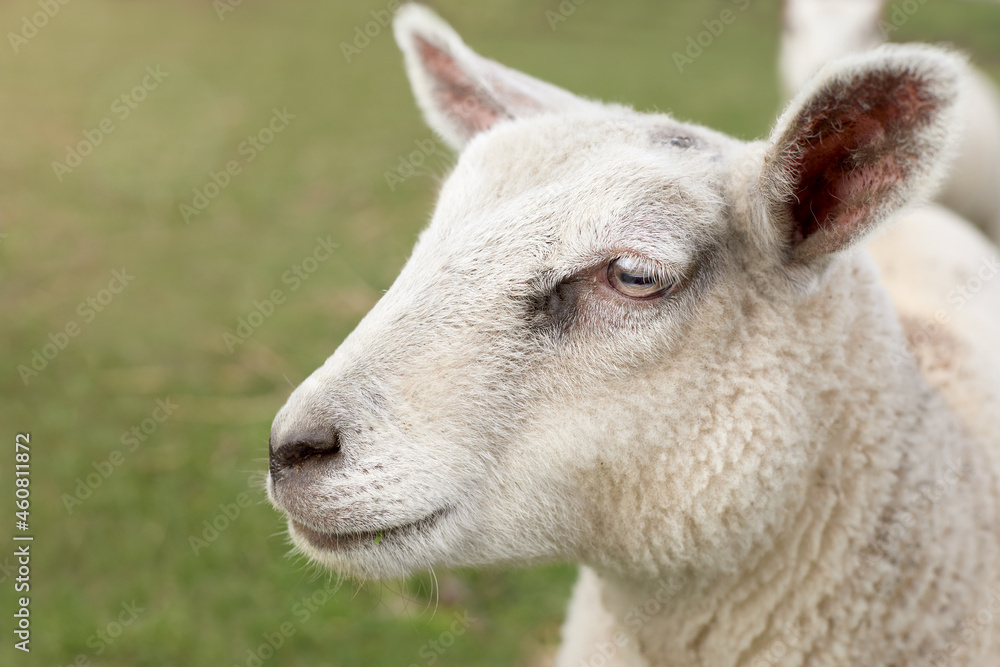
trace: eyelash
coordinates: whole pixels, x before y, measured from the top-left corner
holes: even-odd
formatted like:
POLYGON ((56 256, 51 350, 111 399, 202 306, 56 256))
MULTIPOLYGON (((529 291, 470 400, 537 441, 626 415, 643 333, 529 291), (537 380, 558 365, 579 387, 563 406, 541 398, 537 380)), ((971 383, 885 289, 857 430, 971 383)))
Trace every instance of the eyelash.
POLYGON ((563 330, 587 311, 581 309, 578 299, 591 289, 599 290, 592 296, 601 296, 598 292, 604 292, 604 298, 609 298, 623 308, 642 302, 648 303, 667 302, 686 282, 683 276, 665 270, 659 265, 640 256, 630 254, 617 256, 593 267, 566 277, 531 298, 530 319, 533 327, 548 329, 553 326, 558 330, 563 330), (640 267, 668 284, 664 289, 649 296, 633 297, 622 293, 616 289, 609 278, 609 272, 616 262, 626 258, 640 263, 640 267))
POLYGON ((633 301, 647 301, 661 299, 674 293, 682 282, 680 278, 665 271, 658 265, 642 257, 631 255, 624 255, 608 261, 599 271, 599 277, 605 285, 619 295, 633 301), (637 280, 628 280, 633 276, 637 280))

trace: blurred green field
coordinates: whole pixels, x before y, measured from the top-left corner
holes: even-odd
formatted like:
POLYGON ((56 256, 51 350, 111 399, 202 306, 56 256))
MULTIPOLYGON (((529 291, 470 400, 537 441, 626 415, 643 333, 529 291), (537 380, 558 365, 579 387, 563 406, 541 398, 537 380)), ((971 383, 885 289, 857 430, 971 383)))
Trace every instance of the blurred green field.
MULTIPOLYGON (((383 28, 347 60, 342 50, 387 2, 232 2, 221 18, 212 2, 67 2, 28 39, 10 41, 40 5, 20 0, 0 5, 3 30, 0 171, 3 385, 2 509, 0 563, 3 665, 417 665, 546 665, 551 660, 575 568, 557 564, 522 570, 437 572, 438 595, 428 575, 383 584, 346 582, 333 594, 330 576, 288 556, 283 523, 260 489, 270 421, 291 390, 327 357, 391 283, 432 208, 438 180, 453 159, 440 148, 417 174, 389 187, 386 176, 430 134, 415 109, 391 32, 383 28), (31 432, 32 653, 13 649, 14 441, 16 432, 31 432), (286 124, 267 146, 246 141, 268 125, 277 108, 286 124), (90 136, 101 140, 74 168, 66 148, 90 136), (303 264, 319 240, 338 245, 327 261, 303 264), (249 313, 279 289, 284 301, 260 318, 249 313), (469 630, 448 641, 455 615, 473 617, 469 630), (232 344, 242 317, 258 323, 246 340, 232 344), (156 401, 177 406, 168 417, 156 401), (239 173, 221 176, 233 160, 239 173)), ((755 1, 681 74, 671 56, 732 2, 587 1, 550 27, 560 0, 439 1, 433 3, 475 50, 585 95, 666 111, 748 138, 766 133, 779 105, 775 73, 779 10, 776 2, 755 1)), ((956 43, 996 78, 1000 73, 1000 4, 928 0, 895 37, 956 43)))

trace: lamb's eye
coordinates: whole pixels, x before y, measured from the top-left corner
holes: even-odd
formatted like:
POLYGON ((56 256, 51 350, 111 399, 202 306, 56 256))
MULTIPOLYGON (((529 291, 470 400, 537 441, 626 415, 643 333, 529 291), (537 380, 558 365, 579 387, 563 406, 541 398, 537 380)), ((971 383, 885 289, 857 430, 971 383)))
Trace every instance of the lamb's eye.
POLYGON ((621 257, 611 262, 607 269, 607 281, 618 292, 628 297, 636 299, 645 299, 661 296, 673 290, 676 283, 655 270, 645 262, 632 257, 621 257))

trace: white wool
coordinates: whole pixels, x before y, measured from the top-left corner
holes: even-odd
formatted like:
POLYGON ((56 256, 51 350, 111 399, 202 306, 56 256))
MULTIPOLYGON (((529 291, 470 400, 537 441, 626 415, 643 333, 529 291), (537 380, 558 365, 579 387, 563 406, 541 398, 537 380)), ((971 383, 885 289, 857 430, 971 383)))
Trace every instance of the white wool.
POLYGON ((884 47, 827 67, 800 92, 766 140, 746 144, 700 126, 583 99, 477 56, 430 10, 413 4, 399 11, 395 29, 420 106, 432 127, 462 151, 429 223, 397 281, 334 354, 293 393, 272 427, 272 460, 306 431, 337 430, 338 448, 296 463, 268 481, 272 500, 289 515, 295 546, 316 562, 357 577, 396 577, 426 568, 569 561, 582 564, 557 665, 985 665, 1000 661, 1000 283, 987 277, 998 250, 959 219, 937 207, 905 208, 932 195, 943 173, 955 126, 961 58, 927 46, 884 47), (619 257, 638 257, 674 288, 655 298, 637 301, 615 291, 609 271, 619 257), (968 295, 958 307, 951 288, 957 281, 968 295), (379 540, 336 541, 377 532, 379 540), (326 547, 309 535, 333 536, 326 547))

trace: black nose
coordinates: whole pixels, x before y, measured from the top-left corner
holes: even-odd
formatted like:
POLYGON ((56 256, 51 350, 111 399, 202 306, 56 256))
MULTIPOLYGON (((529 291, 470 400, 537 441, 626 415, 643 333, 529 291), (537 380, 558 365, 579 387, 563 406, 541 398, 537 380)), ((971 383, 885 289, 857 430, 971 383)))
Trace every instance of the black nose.
POLYGON ((314 428, 302 430, 293 430, 286 434, 280 439, 276 439, 272 433, 269 443, 269 466, 272 477, 277 480, 290 468, 310 458, 334 455, 340 452, 341 446, 339 433, 334 428, 314 428))

